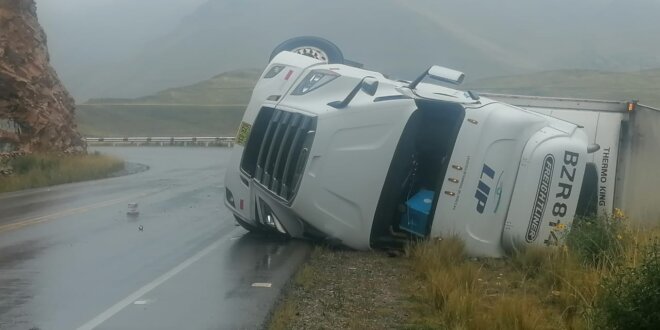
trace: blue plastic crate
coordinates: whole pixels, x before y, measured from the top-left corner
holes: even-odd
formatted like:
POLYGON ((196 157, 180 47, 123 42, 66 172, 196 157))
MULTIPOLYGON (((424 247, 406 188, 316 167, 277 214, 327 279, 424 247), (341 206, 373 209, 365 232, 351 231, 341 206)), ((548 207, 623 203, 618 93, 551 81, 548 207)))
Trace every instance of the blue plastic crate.
POLYGON ((427 230, 428 218, 431 210, 434 197, 434 192, 429 190, 422 189, 406 202, 407 210, 402 216, 399 227, 404 230, 412 234, 424 237, 427 235, 427 230))

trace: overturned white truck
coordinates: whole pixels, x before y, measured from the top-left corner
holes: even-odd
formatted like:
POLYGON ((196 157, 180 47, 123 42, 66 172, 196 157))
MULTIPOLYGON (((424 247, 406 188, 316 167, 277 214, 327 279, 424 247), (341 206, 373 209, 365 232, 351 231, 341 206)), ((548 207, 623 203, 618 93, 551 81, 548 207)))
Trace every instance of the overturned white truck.
POLYGON ((269 64, 257 84, 240 126, 226 177, 226 205, 234 214, 237 222, 250 231, 270 231, 292 237, 321 239, 359 249, 392 244, 406 238, 456 235, 463 239, 470 255, 498 257, 526 245, 554 245, 560 239, 557 228, 569 227, 576 214, 607 213, 621 203, 622 179, 627 166, 624 151, 630 152, 633 133, 629 128, 630 119, 641 106, 636 103, 482 94, 462 91, 422 81, 461 84, 464 74, 435 65, 414 81, 392 80, 380 73, 364 70, 359 64, 345 60, 338 48, 327 40, 313 37, 288 39, 274 51, 269 64))

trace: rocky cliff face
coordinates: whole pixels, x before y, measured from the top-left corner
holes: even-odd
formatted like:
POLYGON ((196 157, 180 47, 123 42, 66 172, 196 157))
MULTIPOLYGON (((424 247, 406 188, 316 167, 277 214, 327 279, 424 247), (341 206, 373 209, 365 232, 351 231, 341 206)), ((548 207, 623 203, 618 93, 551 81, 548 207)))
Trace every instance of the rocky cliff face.
POLYGON ((76 128, 74 121, 75 102, 61 83, 54 69, 50 66, 45 34, 38 22, 34 0, 0 0, 0 152, 13 150, 34 151, 82 152, 87 148, 76 128))

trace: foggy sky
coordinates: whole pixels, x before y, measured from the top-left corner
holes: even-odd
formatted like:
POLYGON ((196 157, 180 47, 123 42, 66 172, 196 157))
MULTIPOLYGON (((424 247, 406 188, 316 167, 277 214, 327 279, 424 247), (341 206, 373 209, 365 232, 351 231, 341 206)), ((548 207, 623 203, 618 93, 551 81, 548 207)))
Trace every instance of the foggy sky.
MULTIPOLYGON (((75 85, 82 84, 85 79, 94 79, 93 74, 99 67, 114 63, 120 63, 142 52, 146 44, 166 35, 177 27, 182 18, 194 11, 204 0, 36 0, 39 19, 48 36, 51 59, 60 76, 71 85, 72 81, 76 81, 75 85)), ((78 90, 69 86, 75 96, 78 90)))
POLYGON ((239 68, 263 67, 272 48, 286 38, 302 35, 318 35, 336 42, 349 58, 365 63, 368 67, 409 78, 431 64, 439 64, 465 71, 470 78, 575 68, 618 71, 660 68, 660 22, 655 18, 660 11, 660 1, 650 0, 617 1, 611 0, 497 0, 174 0, 37 0, 40 20, 48 35, 52 61, 64 82, 79 102, 91 97, 133 97, 206 79, 221 72, 239 68))

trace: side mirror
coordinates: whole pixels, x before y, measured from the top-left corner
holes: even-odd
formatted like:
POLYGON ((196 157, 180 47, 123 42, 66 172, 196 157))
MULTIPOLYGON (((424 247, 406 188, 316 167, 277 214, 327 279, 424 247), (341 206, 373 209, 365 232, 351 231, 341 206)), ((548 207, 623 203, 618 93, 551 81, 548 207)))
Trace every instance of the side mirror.
POLYGON ((466 75, 462 72, 440 66, 434 65, 428 71, 428 76, 434 79, 458 85, 462 83, 466 75))
POLYGON ((379 81, 372 77, 365 77, 361 82, 361 90, 367 94, 373 97, 376 93, 379 85, 379 81))
POLYGON ((427 76, 433 79, 457 85, 461 84, 465 78, 465 74, 462 72, 444 67, 435 65, 433 65, 409 85, 409 88, 415 89, 420 82, 427 76))
POLYGON ((376 94, 379 84, 377 79, 370 76, 368 76, 363 78, 347 96, 343 101, 334 101, 327 104, 337 109, 342 109, 349 105, 349 104, 359 91, 362 91, 371 96, 373 96, 376 94))

